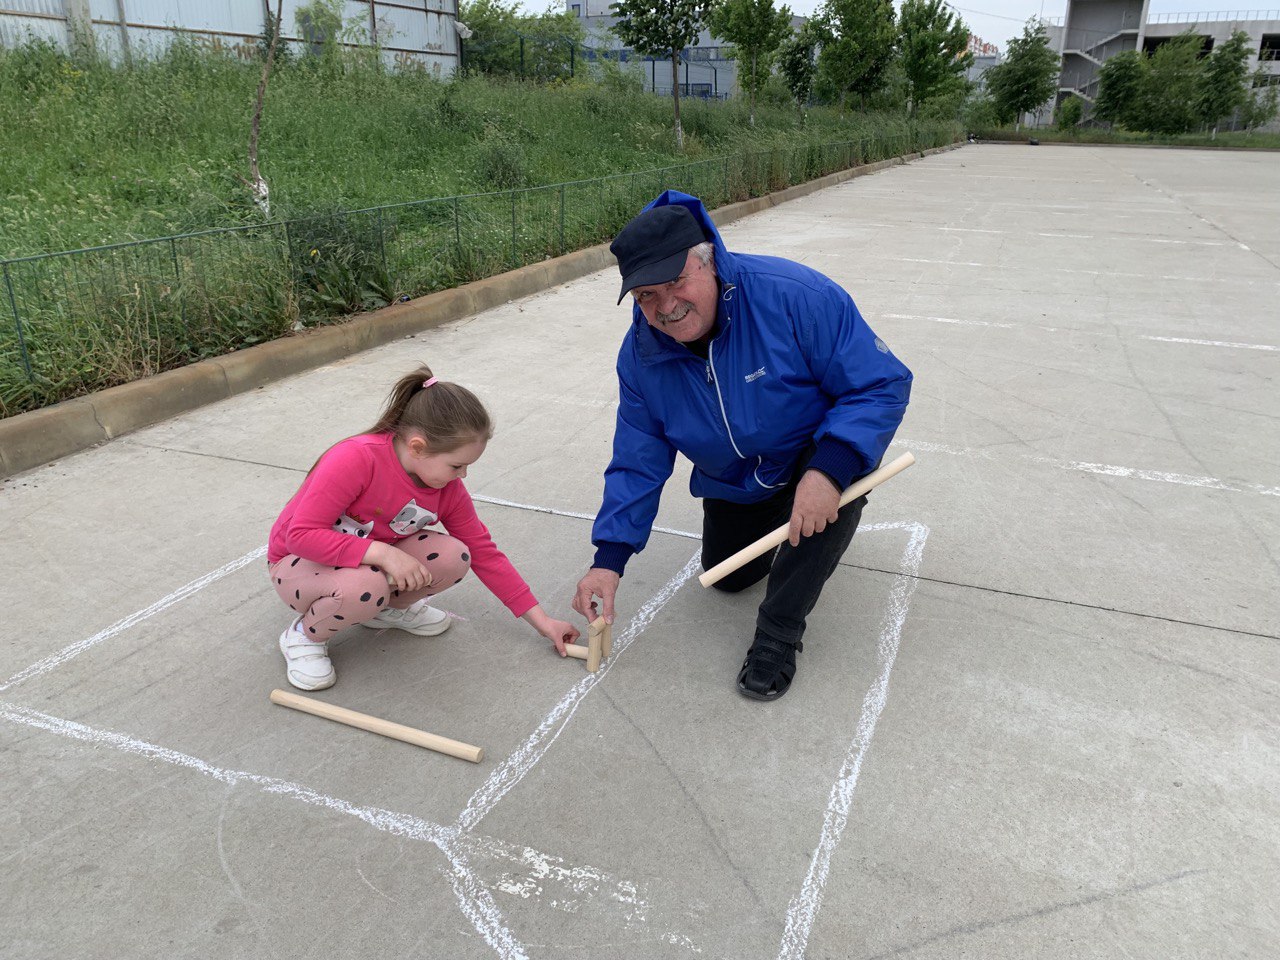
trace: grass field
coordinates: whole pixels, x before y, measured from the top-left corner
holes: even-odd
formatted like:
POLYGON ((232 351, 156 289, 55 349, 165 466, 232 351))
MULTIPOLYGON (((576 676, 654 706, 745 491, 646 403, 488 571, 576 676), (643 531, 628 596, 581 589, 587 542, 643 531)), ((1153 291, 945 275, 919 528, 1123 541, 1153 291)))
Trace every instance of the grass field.
POLYGON ((443 84, 418 74, 391 73, 361 58, 287 64, 271 79, 259 159, 271 189, 271 220, 253 204, 246 180, 249 125, 260 66, 178 45, 162 58, 125 69, 72 61, 46 45, 0 53, 0 88, 21 91, 0 105, 0 259, 79 249, 77 254, 4 263, 0 307, 0 414, 6 416, 287 335, 292 331, 507 270, 605 240, 657 192, 672 187, 700 195, 712 206, 763 193, 864 162, 956 140, 960 129, 949 123, 917 124, 895 116, 809 111, 804 121, 787 105, 759 106, 754 128, 737 103, 684 102, 685 151, 674 150, 670 100, 651 96, 616 75, 608 82, 543 86, 469 78, 443 84), (103 251, 82 248, 148 240, 103 251))

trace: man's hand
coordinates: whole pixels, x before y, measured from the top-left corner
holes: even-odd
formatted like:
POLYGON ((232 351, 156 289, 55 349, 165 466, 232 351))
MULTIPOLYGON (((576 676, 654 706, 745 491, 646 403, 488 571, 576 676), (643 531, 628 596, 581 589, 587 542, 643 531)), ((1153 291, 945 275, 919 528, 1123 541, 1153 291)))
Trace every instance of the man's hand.
POLYGON ((799 545, 800 539, 823 531, 828 523, 832 523, 837 519, 841 492, 827 475, 820 471, 811 469, 806 472, 798 485, 794 499, 789 531, 789 542, 794 547, 799 545))
POLYGON ((592 622, 600 615, 593 597, 600 597, 603 608, 603 615, 607 623, 612 624, 614 620, 614 600, 620 581, 620 575, 611 570, 603 568, 591 568, 579 581, 572 605, 573 609, 592 622))

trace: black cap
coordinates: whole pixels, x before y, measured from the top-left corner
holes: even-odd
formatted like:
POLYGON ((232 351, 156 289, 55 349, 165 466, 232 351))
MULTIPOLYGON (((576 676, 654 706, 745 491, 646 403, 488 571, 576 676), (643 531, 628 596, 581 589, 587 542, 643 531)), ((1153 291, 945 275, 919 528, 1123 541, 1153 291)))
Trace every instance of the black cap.
POLYGON ((679 276, 686 264, 688 250, 707 240, 693 214, 684 206, 672 204, 646 210, 631 220, 619 233, 609 248, 617 259, 622 281, 618 302, 634 287, 669 282, 679 276))

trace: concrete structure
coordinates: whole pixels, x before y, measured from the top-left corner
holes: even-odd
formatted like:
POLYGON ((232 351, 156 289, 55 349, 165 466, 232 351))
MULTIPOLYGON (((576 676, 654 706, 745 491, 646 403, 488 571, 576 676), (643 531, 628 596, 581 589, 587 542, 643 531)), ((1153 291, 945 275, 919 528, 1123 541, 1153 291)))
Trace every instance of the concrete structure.
POLYGON ((893 455, 911 449, 919 463, 872 494, 859 532, 812 617, 793 690, 776 704, 751 703, 732 691, 762 589, 726 596, 693 584, 700 517, 683 460, 662 501, 660 527, 622 581, 612 657, 596 675, 560 658, 469 578, 439 601, 456 619, 440 639, 354 628, 332 645, 339 682, 323 700, 485 747, 478 766, 273 706, 267 696, 284 679, 276 639, 288 613, 268 583, 261 546, 273 518, 326 445, 373 422, 389 382, 421 361, 476 390, 496 414, 497 434, 467 479, 485 523, 549 609, 562 617, 585 565, 616 413, 615 350, 629 317, 612 267, 496 303, 467 318, 345 356, 6 480, 0 488, 0 603, 0 956, 17 960, 304 960, 539 960, 886 960, 1272 957, 1280 937, 1280 784, 1276 707, 1280 684, 1280 445, 1273 301, 1280 282, 1280 163, 1260 153, 997 145, 964 147, 844 183, 725 226, 730 248, 799 259, 835 277, 917 379, 893 455))
MULTIPOLYGON (((265 23, 277 6, 276 0, 224 0, 218 3, 192 3, 181 0, 0 0, 0 45, 13 46, 32 36, 68 47, 89 37, 96 48, 116 60, 162 51, 176 36, 185 36, 200 45, 248 60, 256 58, 265 23)), ((377 44, 388 65, 425 71, 438 79, 454 75, 458 62, 457 0, 344 0, 348 45, 377 44)), ((303 51, 320 38, 299 12, 305 0, 283 0, 281 39, 303 51)))
MULTIPOLYGON (((639 69, 643 76, 646 89, 658 94, 670 95, 672 91, 672 75, 670 59, 656 60, 645 57, 626 47, 611 29, 617 18, 611 14, 612 0, 566 0, 566 9, 581 20, 587 34, 588 57, 607 57, 630 69, 639 69)), ((680 92, 682 96, 724 99, 738 92, 736 61, 728 58, 727 44, 705 29, 700 32, 696 43, 682 52, 679 73, 680 92)))
MULTIPOLYGON (((1059 89, 1055 104, 1067 95, 1078 95, 1090 106, 1097 98, 1099 69, 1109 58, 1121 52, 1138 49, 1150 52, 1162 43, 1189 30, 1201 36, 1207 52, 1239 30, 1249 33, 1251 49, 1247 67, 1251 75, 1260 65, 1267 76, 1264 85, 1280 84, 1280 10, 1225 11, 1193 13, 1149 14, 1149 0, 1068 0, 1066 16, 1045 21, 1051 45, 1061 53, 1062 61, 1059 89)), ((1045 112, 1051 118, 1052 109, 1045 112)))

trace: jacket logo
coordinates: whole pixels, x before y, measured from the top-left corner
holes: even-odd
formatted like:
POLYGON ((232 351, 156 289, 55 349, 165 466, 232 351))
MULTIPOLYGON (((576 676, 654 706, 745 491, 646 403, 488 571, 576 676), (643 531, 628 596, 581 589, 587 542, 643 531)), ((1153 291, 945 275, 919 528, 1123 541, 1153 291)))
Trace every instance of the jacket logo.
POLYGON ((766 374, 766 369, 763 367, 756 371, 745 376, 744 380, 748 383, 752 382, 766 374))

